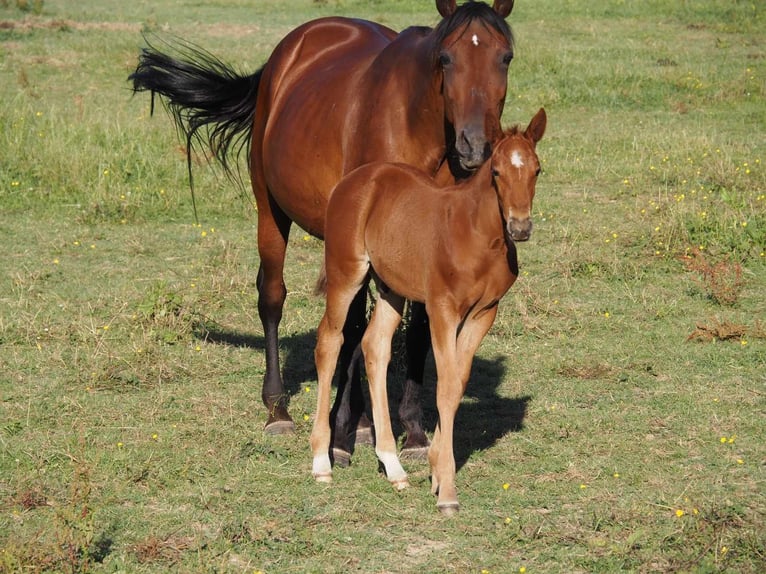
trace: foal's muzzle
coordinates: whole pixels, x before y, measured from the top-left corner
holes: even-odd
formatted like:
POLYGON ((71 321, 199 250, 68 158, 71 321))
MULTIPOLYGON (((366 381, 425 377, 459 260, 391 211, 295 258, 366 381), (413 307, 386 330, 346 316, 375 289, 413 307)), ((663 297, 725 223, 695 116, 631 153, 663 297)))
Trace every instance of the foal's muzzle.
POLYGON ((507 232, 514 241, 527 241, 531 236, 532 229, 533 225, 531 219, 527 218, 522 220, 514 218, 511 218, 507 224, 507 232))

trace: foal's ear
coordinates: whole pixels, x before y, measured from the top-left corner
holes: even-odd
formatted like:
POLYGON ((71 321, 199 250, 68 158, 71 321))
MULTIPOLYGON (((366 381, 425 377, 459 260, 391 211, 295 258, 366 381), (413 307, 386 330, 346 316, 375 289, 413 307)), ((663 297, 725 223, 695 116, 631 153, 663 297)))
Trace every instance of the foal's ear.
POLYGON ((448 18, 455 12, 456 8, 456 0, 436 0, 436 6, 438 11, 443 18, 448 18))
POLYGON ((499 15, 505 19, 511 12, 513 8, 514 4, 514 0, 495 0, 493 6, 494 11, 499 15))
POLYGON ((532 140, 535 144, 541 140, 545 131, 547 123, 547 117, 544 108, 541 108, 532 119, 529 124, 524 133, 528 138, 532 140))

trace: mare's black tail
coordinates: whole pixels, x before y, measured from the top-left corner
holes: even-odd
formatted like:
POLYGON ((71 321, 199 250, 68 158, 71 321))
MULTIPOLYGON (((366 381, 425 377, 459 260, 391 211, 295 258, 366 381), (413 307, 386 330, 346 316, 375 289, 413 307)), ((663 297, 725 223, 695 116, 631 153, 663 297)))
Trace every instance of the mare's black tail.
POLYGON ((191 153, 193 145, 197 143, 206 144, 230 176, 234 175, 230 162, 230 151, 234 152, 235 163, 243 147, 247 150, 249 155, 257 93, 261 76, 261 69, 250 75, 241 75, 210 53, 186 43, 170 46, 178 57, 163 54, 148 43, 140 55, 137 68, 128 78, 133 84, 133 92, 152 91, 152 112, 155 93, 164 96, 167 107, 187 141, 187 162, 191 182, 191 153))

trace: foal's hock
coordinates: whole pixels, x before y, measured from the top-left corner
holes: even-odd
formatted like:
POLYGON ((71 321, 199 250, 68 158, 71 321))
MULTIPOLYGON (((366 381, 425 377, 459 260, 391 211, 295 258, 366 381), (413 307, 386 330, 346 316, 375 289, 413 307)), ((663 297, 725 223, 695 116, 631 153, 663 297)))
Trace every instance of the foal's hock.
POLYGON ((424 173, 403 164, 375 163, 362 166, 343 178, 330 196, 325 226, 325 257, 327 288, 326 310, 319 327, 315 357, 319 382, 317 411, 311 439, 314 478, 319 481, 331 482, 330 439, 330 404, 331 384, 343 338, 343 327, 352 301, 371 275, 378 283, 379 298, 362 342, 373 407, 377 455, 385 468, 388 479, 398 488, 408 487, 407 476, 399 461, 389 418, 386 379, 393 333, 400 322, 406 299, 426 304, 437 371, 437 406, 439 418, 429 453, 433 493, 438 495, 437 507, 448 515, 458 510, 453 445, 454 417, 466 388, 474 354, 495 319, 499 301, 519 275, 514 242, 528 240, 532 232, 531 211, 540 165, 535 149, 546 128, 546 112, 541 108, 524 131, 511 127, 496 143, 491 157, 469 181, 442 189, 424 173))

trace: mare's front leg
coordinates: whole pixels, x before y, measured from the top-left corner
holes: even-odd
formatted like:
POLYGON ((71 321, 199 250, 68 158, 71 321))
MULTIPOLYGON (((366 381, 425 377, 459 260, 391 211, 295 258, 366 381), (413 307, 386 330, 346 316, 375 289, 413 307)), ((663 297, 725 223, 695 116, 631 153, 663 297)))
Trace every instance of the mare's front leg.
POLYGON ((362 346, 369 383, 373 414, 373 419, 376 431, 376 454, 383 465, 388 479, 396 488, 400 490, 409 486, 406 473, 402 467, 396 452, 396 445, 391 426, 387 393, 387 371, 391 355, 391 344, 394 333, 401 320, 405 299, 391 292, 381 292, 371 320, 362 340, 362 346))
POLYGON ((429 441, 423 428, 422 418, 421 395, 423 384, 425 364, 431 345, 431 339, 428 316, 422 303, 412 302, 411 307, 411 319, 406 334, 407 372, 398 413, 406 435, 401 454, 402 458, 425 459, 428 451, 429 441))
POLYGON ((268 418, 264 430, 270 434, 285 434, 294 432, 295 426, 287 410, 289 401, 283 382, 280 369, 278 337, 278 331, 286 295, 283 273, 285 257, 291 221, 272 201, 258 202, 258 247, 260 262, 257 280, 258 298, 258 311, 264 329, 266 360, 266 369, 262 391, 262 399, 268 411, 268 418))

